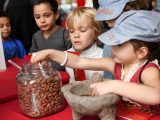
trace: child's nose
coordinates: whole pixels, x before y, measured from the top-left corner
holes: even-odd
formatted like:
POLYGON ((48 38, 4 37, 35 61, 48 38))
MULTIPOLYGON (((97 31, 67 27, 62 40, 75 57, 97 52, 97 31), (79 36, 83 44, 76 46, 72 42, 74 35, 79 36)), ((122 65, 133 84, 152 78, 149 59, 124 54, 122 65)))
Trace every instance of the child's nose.
POLYGON ((75 38, 80 37, 80 35, 78 31, 75 31, 74 36, 75 38))
POLYGON ((8 29, 8 26, 6 25, 4 25, 3 29, 6 30, 8 29))
POLYGON ((40 19, 41 24, 42 23, 46 20, 42 17, 40 19))

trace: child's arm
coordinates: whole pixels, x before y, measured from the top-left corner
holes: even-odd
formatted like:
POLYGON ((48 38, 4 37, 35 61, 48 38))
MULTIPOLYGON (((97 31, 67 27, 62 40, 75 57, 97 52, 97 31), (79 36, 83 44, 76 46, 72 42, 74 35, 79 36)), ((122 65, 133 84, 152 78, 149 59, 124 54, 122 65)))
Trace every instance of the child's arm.
POLYGON ((146 69, 142 72, 142 80, 143 84, 139 84, 133 83, 125 82, 118 80, 112 80, 99 83, 92 84, 91 87, 92 89, 93 87, 93 94, 95 95, 99 94, 112 93, 118 94, 118 95, 126 97, 134 101, 136 101, 140 103, 151 105, 160 104, 160 73, 158 69, 156 68, 151 67, 146 69))
MULTIPOLYGON (((114 67, 114 62, 112 58, 99 58, 95 59, 91 58, 82 58, 76 55, 68 53, 67 62, 66 60, 65 66, 73 68, 83 69, 94 70, 106 70, 113 73, 114 67)), ((65 52, 60 51, 51 49, 47 49, 49 50, 43 50, 39 52, 35 53, 37 55, 32 56, 31 61, 31 63, 39 62, 40 61, 48 58, 61 64, 64 62, 66 56, 65 52)))

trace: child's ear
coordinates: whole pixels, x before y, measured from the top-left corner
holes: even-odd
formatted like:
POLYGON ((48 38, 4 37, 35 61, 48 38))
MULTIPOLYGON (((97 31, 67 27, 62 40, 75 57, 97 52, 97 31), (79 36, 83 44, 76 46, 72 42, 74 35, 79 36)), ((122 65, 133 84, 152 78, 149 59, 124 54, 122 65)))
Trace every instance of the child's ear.
POLYGON ((143 59, 141 58, 145 58, 148 54, 148 48, 146 47, 141 47, 137 52, 138 58, 143 59))
POLYGON ((58 10, 55 14, 55 18, 57 21, 58 17, 59 19, 60 13, 58 10))

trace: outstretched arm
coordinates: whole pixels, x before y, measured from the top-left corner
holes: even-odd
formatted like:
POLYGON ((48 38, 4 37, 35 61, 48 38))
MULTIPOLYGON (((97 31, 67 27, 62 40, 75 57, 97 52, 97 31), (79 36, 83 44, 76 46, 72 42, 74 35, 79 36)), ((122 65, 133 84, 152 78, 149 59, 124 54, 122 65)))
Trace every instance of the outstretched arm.
MULTIPOLYGON (((83 69, 94 70, 105 70, 113 73, 114 67, 114 62, 112 58, 83 58, 73 54, 69 53, 68 52, 67 58, 67 62, 66 60, 65 66, 73 68, 83 69)), ((61 64, 63 63, 66 57, 66 56, 65 52, 60 51, 51 49, 47 49, 49 50, 44 50, 34 53, 36 54, 31 57, 31 63, 40 62, 38 61, 44 60, 49 58, 50 59, 61 64)))
POLYGON ((101 95, 107 93, 114 93, 119 95, 122 96, 126 97, 136 102, 137 102, 150 105, 160 104, 160 73, 158 69, 156 68, 151 68, 153 67, 149 68, 148 68, 142 72, 142 80, 143 84, 139 84, 135 83, 126 82, 118 80, 108 80, 104 82, 95 83, 91 85, 91 87, 93 90, 93 95, 101 95))

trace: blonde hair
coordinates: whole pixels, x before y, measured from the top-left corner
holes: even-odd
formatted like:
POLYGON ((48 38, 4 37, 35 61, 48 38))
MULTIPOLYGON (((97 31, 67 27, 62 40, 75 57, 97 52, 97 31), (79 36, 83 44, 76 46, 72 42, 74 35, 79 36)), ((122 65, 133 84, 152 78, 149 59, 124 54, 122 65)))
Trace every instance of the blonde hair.
POLYGON ((100 43, 101 42, 97 39, 97 35, 98 37, 101 33, 101 29, 100 22, 96 21, 94 21, 95 13, 96 15, 96 10, 94 8, 88 7, 78 7, 71 11, 67 17, 66 22, 66 28, 69 29, 73 29, 75 24, 83 19, 85 19, 90 25, 90 26, 94 31, 94 39, 96 44, 99 45, 100 43))

